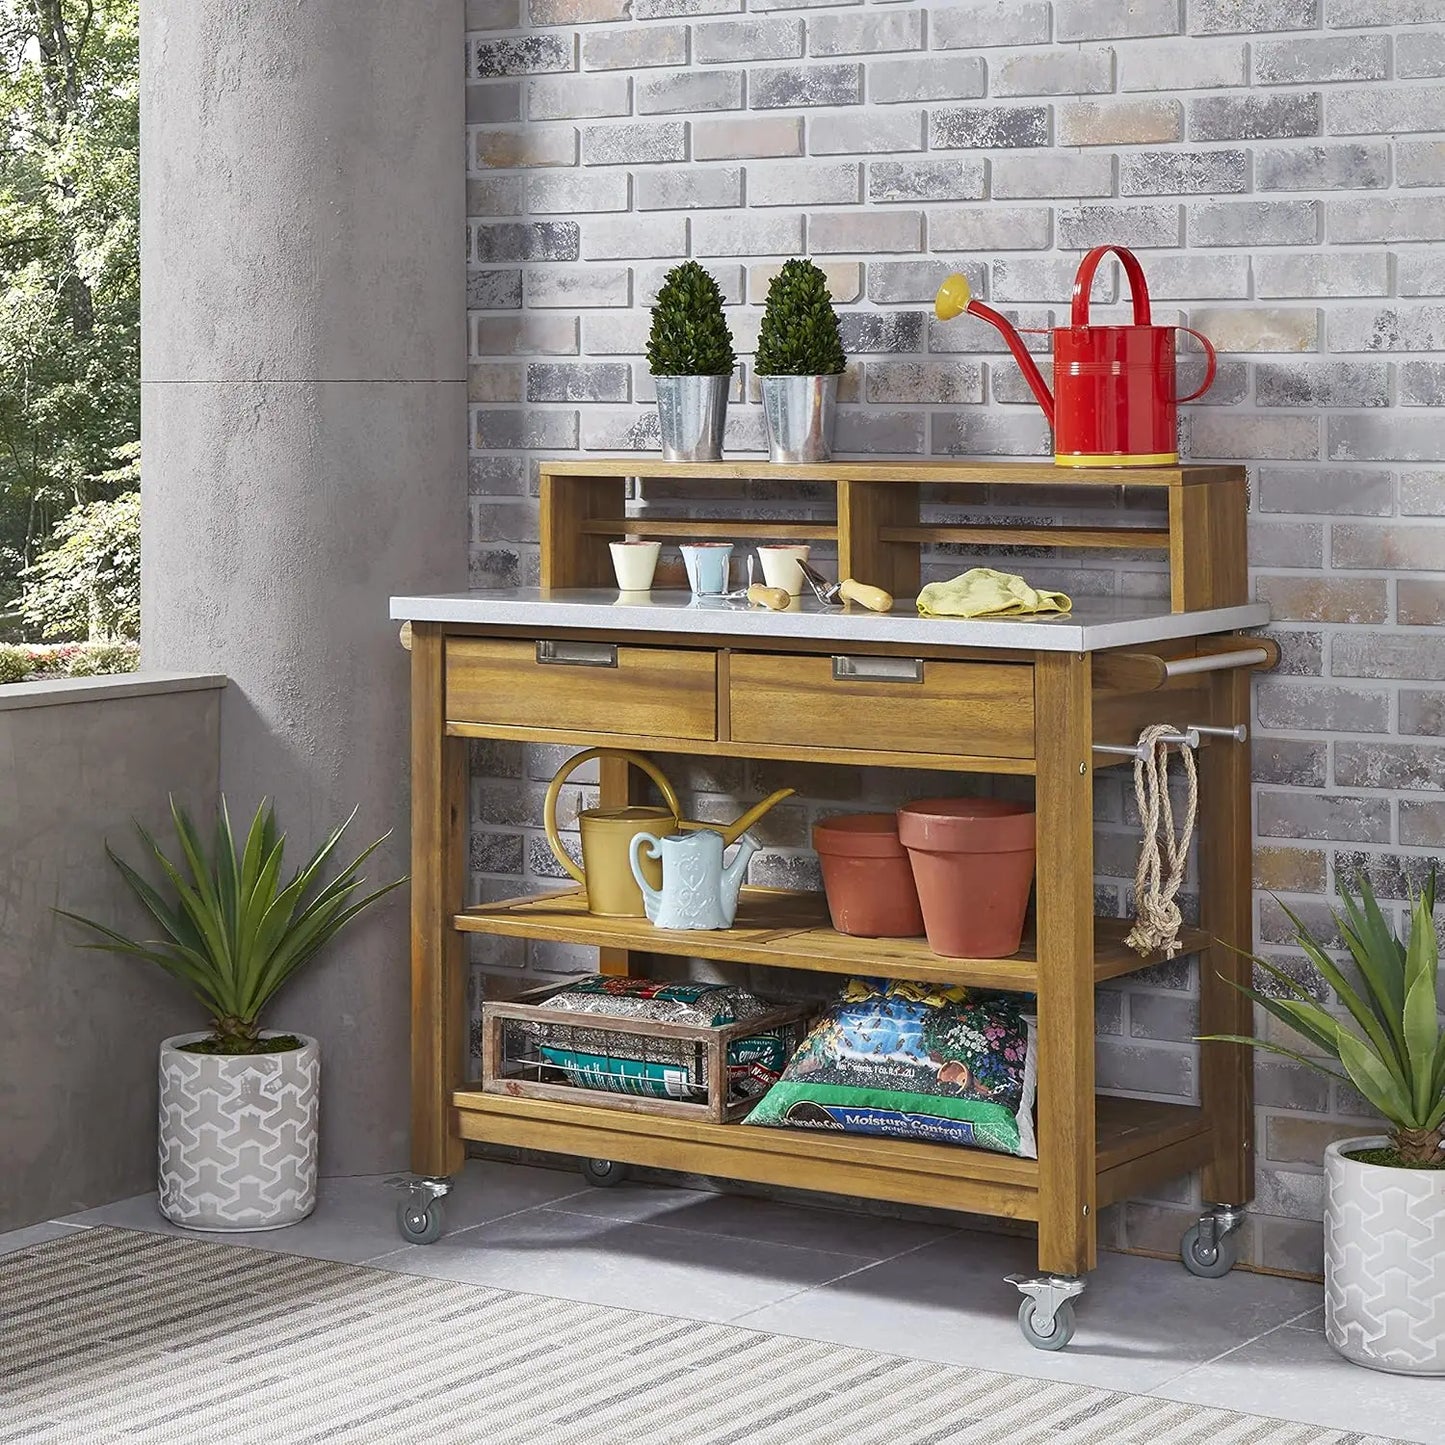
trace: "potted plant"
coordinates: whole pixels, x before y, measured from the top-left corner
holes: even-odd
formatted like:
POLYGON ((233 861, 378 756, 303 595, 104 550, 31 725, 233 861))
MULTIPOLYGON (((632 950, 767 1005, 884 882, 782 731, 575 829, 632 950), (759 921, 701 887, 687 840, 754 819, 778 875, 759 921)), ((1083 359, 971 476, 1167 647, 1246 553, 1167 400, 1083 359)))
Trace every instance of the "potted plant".
POLYGON ((1367 879, 1360 879, 1358 899, 1342 884, 1336 924, 1354 962, 1356 977, 1348 976, 1292 912, 1299 945, 1335 993, 1348 1019, 1320 1006, 1301 983, 1257 956, 1254 961, 1273 983, 1272 995, 1243 988, 1260 1007, 1314 1045, 1316 1058, 1258 1038, 1215 1036, 1275 1052, 1354 1086, 1389 1124, 1389 1135, 1352 1138, 1332 1143, 1325 1153, 1326 1197, 1324 1222, 1326 1335, 1333 1347, 1355 1363, 1398 1374, 1445 1375, 1445 1155, 1441 1146, 1445 1117, 1445 1042, 1438 1021, 1439 948, 1433 917, 1436 890, 1433 872, 1420 893, 1411 897, 1409 931, 1399 938, 1383 914, 1367 879))
POLYGON ((648 364, 656 383, 662 451, 666 461, 715 461, 721 458, 728 394, 736 362, 731 333, 724 316, 722 294, 713 276, 695 261, 685 261, 667 272, 651 311, 651 325, 647 347, 648 364))
POLYGON ((829 460, 838 377, 846 368, 846 358, 826 278, 821 269, 807 259, 788 260, 769 284, 755 358, 769 436, 770 460, 778 464, 829 460))
POLYGON ((107 854, 160 930, 156 940, 134 940, 96 921, 64 913, 102 938, 84 946, 139 958, 161 966, 191 991, 210 1016, 211 1030, 167 1038, 160 1046, 159 1210, 176 1225, 205 1230, 256 1232, 299 1223, 315 1207, 320 1057, 315 1038, 262 1029, 259 1017, 282 986, 349 922, 404 879, 358 897, 361 865, 386 837, 374 842, 327 883, 325 868, 355 812, 283 883, 284 835, 278 833, 270 804, 259 807, 239 853, 223 798, 209 856, 191 816, 172 799, 171 810, 180 851, 174 861, 139 823, 137 829, 165 879, 158 889, 107 846, 107 854))

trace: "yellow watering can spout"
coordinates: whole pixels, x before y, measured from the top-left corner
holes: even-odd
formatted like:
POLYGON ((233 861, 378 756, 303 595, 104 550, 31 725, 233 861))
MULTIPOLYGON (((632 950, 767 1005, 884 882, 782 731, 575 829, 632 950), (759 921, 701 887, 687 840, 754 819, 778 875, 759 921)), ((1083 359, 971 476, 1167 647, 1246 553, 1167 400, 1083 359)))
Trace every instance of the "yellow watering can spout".
POLYGON ((935 314, 939 320, 948 320, 955 319, 967 309, 971 299, 971 288, 967 279, 963 274, 955 273, 946 278, 938 290, 935 301, 935 314))
POLYGON ((775 792, 746 811, 732 823, 720 829, 727 845, 734 844, 743 833, 776 805, 795 793, 795 789, 787 788, 775 792))

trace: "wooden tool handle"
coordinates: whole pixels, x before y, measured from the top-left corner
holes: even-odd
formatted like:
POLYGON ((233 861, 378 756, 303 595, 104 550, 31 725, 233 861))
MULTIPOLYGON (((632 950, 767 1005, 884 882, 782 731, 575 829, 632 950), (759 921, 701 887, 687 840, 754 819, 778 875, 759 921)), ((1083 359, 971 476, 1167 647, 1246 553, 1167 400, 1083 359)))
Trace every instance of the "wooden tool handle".
POLYGON ((890 594, 878 587, 860 583, 850 578, 842 581, 839 590, 840 599, 853 602, 871 611, 885 613, 889 612, 893 607, 894 599, 890 594))
POLYGON ((791 596, 785 589, 758 584, 752 584, 747 591, 747 600, 750 604, 763 606, 771 610, 778 611, 787 610, 791 604, 791 596))

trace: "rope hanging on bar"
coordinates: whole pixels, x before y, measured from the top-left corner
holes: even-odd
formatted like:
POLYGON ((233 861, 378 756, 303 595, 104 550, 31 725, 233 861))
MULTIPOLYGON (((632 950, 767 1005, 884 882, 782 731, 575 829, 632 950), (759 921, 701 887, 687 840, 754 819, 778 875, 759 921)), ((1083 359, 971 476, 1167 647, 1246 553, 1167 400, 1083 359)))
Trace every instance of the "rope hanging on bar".
POLYGON ((1168 786, 1169 744, 1179 736, 1177 728, 1160 722, 1143 729, 1134 766, 1135 793, 1144 831, 1135 881, 1136 921, 1125 942, 1143 957, 1160 950, 1169 959, 1181 950, 1177 937, 1183 922, 1176 896, 1183 883, 1190 843, 1196 819, 1198 798, 1196 769, 1192 746, 1180 748, 1188 792, 1184 816, 1176 833, 1168 786))

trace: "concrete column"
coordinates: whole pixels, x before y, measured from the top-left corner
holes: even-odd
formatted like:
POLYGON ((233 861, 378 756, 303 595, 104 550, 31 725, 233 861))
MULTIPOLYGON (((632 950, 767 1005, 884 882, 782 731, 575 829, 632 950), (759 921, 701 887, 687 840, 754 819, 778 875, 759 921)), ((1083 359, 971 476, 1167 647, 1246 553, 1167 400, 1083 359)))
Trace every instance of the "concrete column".
MULTIPOLYGON (((388 594, 466 586, 463 0, 142 0, 143 655, 146 667, 223 672, 221 785, 235 814, 270 795, 299 856, 358 804, 352 845, 397 830, 368 869, 373 879, 407 870, 407 662, 385 608, 388 594)), ((317 1035, 323 1047, 322 1169, 330 1175, 388 1170, 405 1162, 408 1109, 408 934, 402 889, 278 997, 271 1022, 317 1035)))

